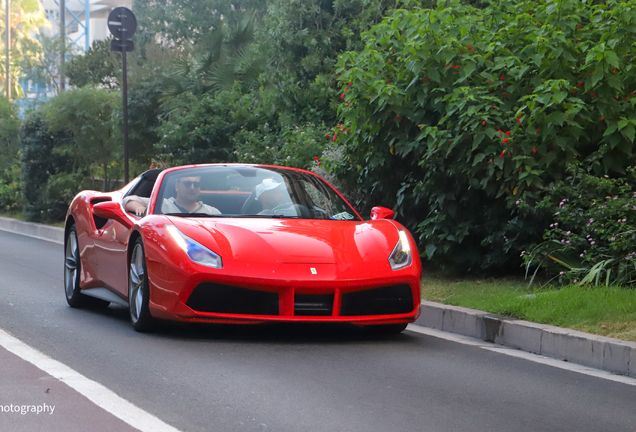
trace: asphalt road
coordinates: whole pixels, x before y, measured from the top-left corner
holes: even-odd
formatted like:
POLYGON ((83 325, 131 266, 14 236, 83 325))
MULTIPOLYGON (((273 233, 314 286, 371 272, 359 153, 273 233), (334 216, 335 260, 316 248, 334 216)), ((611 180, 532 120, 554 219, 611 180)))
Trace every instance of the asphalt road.
MULTIPOLYGON (((62 273, 63 249, 60 245, 0 231, 0 328, 109 389, 182 431, 366 431, 476 431, 480 432, 515 431, 636 431, 636 387, 576 373, 409 331, 395 337, 373 337, 348 327, 285 326, 203 326, 163 325, 154 335, 133 332, 125 309, 112 306, 102 311, 69 309, 64 298, 62 273)), ((0 384, 0 403, 10 398, 0 384)), ((92 424, 90 430, 100 431, 100 427, 92 424)))

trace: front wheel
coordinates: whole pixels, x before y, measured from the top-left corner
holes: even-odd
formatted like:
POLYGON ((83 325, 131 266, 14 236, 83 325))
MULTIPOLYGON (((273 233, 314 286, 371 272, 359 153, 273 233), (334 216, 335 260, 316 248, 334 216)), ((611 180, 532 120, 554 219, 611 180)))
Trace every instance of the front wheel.
POLYGON ((129 299, 128 297, 130 317, 133 328, 137 331, 144 332, 152 330, 155 324, 155 320, 151 315, 149 309, 149 287, 146 266, 144 247, 141 238, 138 238, 134 244, 129 266, 129 299))
POLYGON ((76 226, 72 225, 70 229, 66 240, 64 270, 64 279, 65 295, 68 305, 74 308, 90 307, 97 308, 103 308, 108 306, 110 302, 92 297, 87 296, 81 293, 80 283, 81 263, 76 226))

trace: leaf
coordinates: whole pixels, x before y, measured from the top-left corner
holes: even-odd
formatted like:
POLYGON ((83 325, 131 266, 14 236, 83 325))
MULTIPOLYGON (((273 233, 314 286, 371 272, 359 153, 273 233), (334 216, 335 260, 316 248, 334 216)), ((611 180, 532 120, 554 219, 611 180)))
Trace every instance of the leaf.
POLYGON ((477 148, 478 148, 480 144, 483 140, 485 136, 485 135, 482 131, 481 133, 477 133, 474 138, 473 143, 472 149, 473 151, 477 148))
POLYGON ((629 124, 631 125, 627 126, 623 131, 622 129, 622 134, 631 142, 633 143, 636 132, 636 130, 633 125, 629 124))
POLYGON ((485 159, 485 154, 483 153, 478 153, 474 158, 472 166, 474 166, 478 164, 485 159))
POLYGON ((437 246, 429 243, 429 244, 426 245, 425 249, 426 255, 427 253, 427 258, 431 258, 434 256, 436 249, 437 251, 437 246))
POLYGON ((562 126, 566 119, 567 119, 566 114, 560 111, 557 111, 547 116, 546 121, 553 124, 558 124, 556 125, 562 126))
POLYGON ((604 58, 606 62, 607 62, 612 66, 616 68, 619 67, 619 60, 617 55, 614 51, 608 50, 606 50, 604 54, 604 58))
POLYGON ((555 103, 561 103, 567 96, 567 92, 562 91, 553 95, 553 99, 555 103))
POLYGON ((614 123, 607 128, 603 135, 604 137, 610 135, 616 131, 617 127, 618 126, 614 123))

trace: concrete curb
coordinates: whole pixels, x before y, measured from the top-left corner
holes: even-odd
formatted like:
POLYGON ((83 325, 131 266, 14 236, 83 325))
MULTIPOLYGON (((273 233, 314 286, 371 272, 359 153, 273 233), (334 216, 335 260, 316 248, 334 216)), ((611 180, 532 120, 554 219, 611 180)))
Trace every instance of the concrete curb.
MULTIPOLYGON (((568 361, 618 374, 636 377, 636 343, 600 336, 563 328, 497 316, 483 311, 426 301, 422 301, 422 314, 415 324, 440 330, 463 335, 549 357, 564 359, 568 361)), ((64 229, 41 224, 26 222, 0 216, 0 230, 11 232, 61 244, 64 244, 64 229)))
POLYGON ((501 317, 483 311, 426 301, 422 301, 420 318, 414 324, 463 335, 549 357, 561 359, 618 374, 636 377, 636 343, 582 332, 564 328, 501 317))
POLYGON ((64 229, 60 227, 56 227, 13 219, 12 218, 0 217, 0 230, 6 231, 27 236, 62 244, 64 243, 64 229))

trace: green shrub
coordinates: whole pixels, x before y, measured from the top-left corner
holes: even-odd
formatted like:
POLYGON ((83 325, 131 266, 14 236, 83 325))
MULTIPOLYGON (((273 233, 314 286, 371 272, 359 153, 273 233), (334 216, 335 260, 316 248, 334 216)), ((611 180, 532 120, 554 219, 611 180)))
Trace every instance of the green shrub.
POLYGON ((70 137, 65 133, 50 133, 48 124, 44 119, 42 113, 36 111, 27 116, 20 129, 19 136, 22 148, 22 188, 24 199, 24 211, 27 219, 33 221, 46 221, 63 220, 71 198, 79 191, 87 178, 81 171, 75 174, 68 174, 78 171, 72 157, 55 150, 69 141, 70 137), (75 175, 73 186, 61 187, 58 177, 68 179, 69 175, 75 175))
POLYGON ((629 176, 613 179, 607 176, 597 177, 578 170, 564 181, 556 184, 539 205, 554 212, 555 221, 546 229, 544 236, 545 242, 523 254, 526 266, 530 269, 537 265, 545 268, 562 283, 580 283, 633 285, 636 281, 636 192, 636 179, 632 168, 629 176))
POLYGON ((635 1, 588 4, 576 0, 504 1, 483 3, 482 10, 463 5, 458 1, 438 2, 438 9, 399 10, 364 35, 365 49, 341 55, 338 65, 342 87, 340 113, 345 129, 339 128, 337 142, 343 146, 345 163, 335 167, 341 179, 359 187, 369 201, 388 200, 400 218, 419 233, 425 256, 441 264, 465 269, 486 268, 517 268, 520 252, 541 239, 542 231, 552 216, 533 206, 543 198, 544 188, 565 178, 567 165, 579 164, 597 175, 620 175, 631 162, 636 123, 634 108, 636 33, 632 31, 636 18, 635 1))

